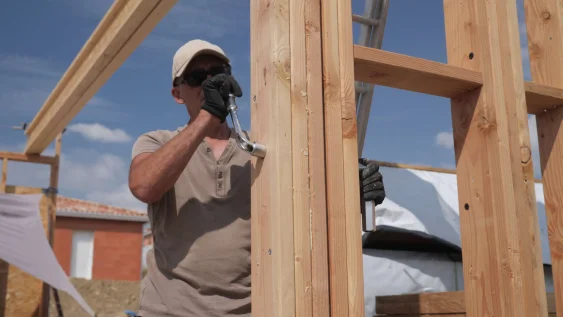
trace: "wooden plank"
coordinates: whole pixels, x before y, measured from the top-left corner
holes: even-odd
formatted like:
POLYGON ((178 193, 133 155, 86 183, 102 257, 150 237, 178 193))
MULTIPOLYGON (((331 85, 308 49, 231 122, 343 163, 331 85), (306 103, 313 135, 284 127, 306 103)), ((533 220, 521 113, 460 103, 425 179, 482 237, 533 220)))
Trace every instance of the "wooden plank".
MULTIPOLYGON (((337 196, 337 193, 344 192, 344 206, 346 233, 346 250, 348 289, 348 316, 365 316, 364 293, 362 239, 362 226, 360 198, 358 163, 358 148, 355 91, 354 53, 353 42, 352 0, 337 1, 337 18, 338 32, 332 35, 331 40, 337 40, 339 51, 340 105, 342 132, 341 136, 343 160, 342 164, 344 181, 338 189, 334 188, 326 193, 330 196, 337 196)), ((335 140, 327 139, 327 149, 332 150, 330 146, 335 140)), ((334 170, 328 169, 332 171, 339 171, 339 169, 334 170)), ((323 20, 327 18, 323 15, 323 20)))
MULTIPOLYGON (((56 223, 56 206, 58 186, 60 163, 60 157, 62 149, 62 133, 59 133, 56 140, 55 147, 55 157, 54 155, 55 162, 50 167, 50 179, 49 183, 50 191, 45 194, 45 199, 41 202, 46 205, 48 221, 48 230, 47 234, 49 243, 53 248, 56 223)), ((49 308, 51 289, 50 285, 44 282, 43 286, 42 311, 48 312, 49 308)))
POLYGON ((55 138, 118 69, 175 4, 178 0, 117 0, 113 4, 67 70, 32 122, 26 130, 26 134, 28 139, 25 150, 26 154, 38 154, 45 150, 55 138))
MULTIPOLYGON (((556 305, 558 317, 563 317, 563 160, 563 108, 560 107, 536 114, 536 118, 542 176, 544 186, 545 206, 549 236, 556 305)), ((524 0, 531 74, 532 78, 535 83, 563 90, 563 74, 561 70, 563 66, 563 5, 562 1, 540 0, 524 0)))
POLYGON ((5 192, 7 184, 7 176, 8 164, 8 160, 5 156, 2 161, 1 179, 0 182, 0 192, 5 192))
POLYGON ((311 228, 311 260, 313 316, 330 316, 330 295, 328 251, 327 202, 326 198, 325 144, 323 78, 322 50, 321 41, 322 36, 321 29, 321 1, 306 1, 305 7, 306 23, 307 67, 307 89, 308 129, 309 147, 308 151, 309 165, 309 177, 311 228))
POLYGON ((450 292, 428 293, 400 295, 380 296, 376 296, 376 314, 402 315, 413 314, 465 314, 466 310, 465 303, 465 296, 463 291, 450 292))
POLYGON ((321 0, 322 57, 323 63, 324 123, 326 158, 326 186, 328 234, 330 295, 331 316, 347 317, 351 315, 348 304, 348 292, 349 284, 347 255, 348 249, 346 230, 346 207, 345 194, 342 189, 344 182, 344 167, 342 111, 342 97, 341 84, 343 80, 340 73, 339 37, 338 16, 338 6, 337 1, 321 0))
POLYGON ((295 274, 295 316, 312 317, 313 313, 311 287, 312 283, 311 248, 311 228, 309 192, 309 165, 308 154, 309 142, 307 109, 309 105, 307 101, 307 61, 305 1, 301 0, 289 0, 289 27, 291 60, 290 64, 291 104, 292 147, 291 151, 293 163, 293 219, 295 274))
POLYGON ((33 163, 46 164, 50 165, 55 163, 56 159, 50 156, 35 155, 33 154, 29 155, 24 153, 20 153, 10 152, 0 151, 0 158, 4 158, 12 161, 25 162, 33 163))
POLYGON ((293 176, 292 137, 291 73, 290 69, 292 58, 290 48, 290 0, 251 0, 251 54, 253 62, 251 66, 251 87, 253 98, 251 113, 251 137, 268 146, 268 154, 264 159, 252 158, 253 171, 252 176, 252 270, 259 269, 252 276, 252 316, 265 317, 269 316, 290 317, 296 316, 296 306, 294 240, 294 213, 305 212, 293 208, 294 194, 292 180, 293 176))
MULTIPOLYGON (((429 166, 417 165, 401 163, 384 161, 374 160, 369 160, 370 162, 374 162, 383 167, 400 168, 417 170, 433 172, 442 173, 452 174, 456 174, 456 169, 441 168, 429 166)), ((536 183, 542 183, 542 180, 537 178, 533 180, 536 183)))
POLYGON ((251 137, 270 148, 265 159, 252 158, 252 220, 253 316, 349 316, 363 316, 363 283, 359 213, 359 198, 357 143, 355 125, 354 84, 350 3, 285 0, 251 0, 252 105, 251 110, 251 137), (354 154, 344 154, 345 150, 354 154))
POLYGON ((415 57, 400 54, 378 49, 353 45, 355 79, 359 81, 394 88, 444 97, 451 98, 480 87, 483 83, 482 76, 480 72, 470 70, 455 66, 415 57))
MULTIPOLYGON (((400 316, 409 315, 416 316, 420 315, 453 314, 462 314, 464 317, 466 313, 466 305, 464 291, 427 293, 398 295, 376 296, 376 315, 387 315, 400 316)), ((555 313, 555 304, 554 293, 546 293, 549 313, 555 313)))
MULTIPOLYGON (((398 89, 450 98, 454 97, 482 86, 483 80, 481 73, 475 71, 429 60, 395 53, 379 49, 354 45, 354 58, 355 80, 398 89)), ((537 114, 563 105, 563 89, 534 82, 525 82, 525 93, 528 113, 537 114)))
POLYGON ((563 89, 544 85, 538 83, 532 82, 525 82, 526 98, 527 105, 529 114, 540 114, 546 111, 555 109, 563 106, 563 89))
POLYGON ((467 315, 471 317, 491 316, 504 317, 547 316, 547 305, 545 297, 545 286, 539 241, 539 228, 533 183, 526 180, 533 179, 531 164, 527 114, 520 49, 518 26, 515 1, 488 1, 470 0, 456 1, 444 0, 448 64, 483 73, 483 87, 467 94, 452 99, 452 113, 459 199, 467 315))

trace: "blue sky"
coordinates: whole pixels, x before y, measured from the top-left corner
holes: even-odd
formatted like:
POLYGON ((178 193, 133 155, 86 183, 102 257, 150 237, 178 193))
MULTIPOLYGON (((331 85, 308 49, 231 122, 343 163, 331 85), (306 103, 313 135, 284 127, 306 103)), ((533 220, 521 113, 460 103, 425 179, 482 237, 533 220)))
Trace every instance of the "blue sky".
MULTIPOLYGON (((207 0, 180 0, 142 44, 71 123, 64 135, 59 192, 64 195, 132 208, 145 209, 128 191, 127 176, 132 144, 141 133, 156 129, 173 129, 189 120, 185 108, 174 103, 170 95, 171 59, 177 48, 190 39, 201 38, 220 45, 231 57, 234 72, 244 91, 244 96, 238 101, 243 128, 250 128, 248 100, 250 92, 250 38, 249 1, 207 0)), ((110 0, 50 0, 41 1, 21 0, 8 2, 0 12, 0 150, 21 151, 26 140, 23 131, 10 128, 23 122, 30 122, 111 4, 110 0)), ((364 152, 365 156, 373 159, 450 168, 454 167, 453 144, 449 100, 442 98, 382 87, 375 88, 364 152)), ((442 1, 391 0, 382 49, 446 63, 446 52, 442 1)), ((48 187, 48 169, 43 166, 10 162, 7 181, 11 184, 48 187)), ((530 121, 536 176, 540 177, 535 120, 532 116, 530 121)), ((363 14, 364 0, 353 0, 353 13, 363 14)), ((523 63, 526 80, 530 80, 526 50, 523 50, 523 63)), ((520 21, 523 21, 522 0, 518 0, 520 21)), ((358 25, 354 24, 354 40, 358 41, 358 25)), ((526 45, 526 38, 521 35, 522 47, 526 45)), ((52 146, 45 154, 53 154, 52 146)))

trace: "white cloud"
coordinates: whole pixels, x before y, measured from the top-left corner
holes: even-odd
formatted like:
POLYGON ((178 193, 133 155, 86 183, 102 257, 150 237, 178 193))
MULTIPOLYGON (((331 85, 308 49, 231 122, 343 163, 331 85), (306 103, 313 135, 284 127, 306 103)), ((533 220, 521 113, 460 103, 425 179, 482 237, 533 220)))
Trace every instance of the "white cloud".
POLYGON ((193 0, 191 1, 180 1, 173 7, 141 45, 141 48, 149 49, 153 50, 158 49, 170 52, 172 53, 188 40, 194 38, 200 38, 214 41, 231 36, 237 37, 250 30, 250 8, 248 2, 241 1, 221 0, 193 0), (229 13, 226 14, 218 14, 225 10, 229 13))
POLYGON ((83 123, 76 123, 78 124, 73 124, 68 127, 67 131, 78 133, 87 139, 94 141, 98 141, 104 143, 119 143, 128 142, 133 139, 124 130, 120 129, 111 129, 105 126, 98 123, 87 124, 83 123))
POLYGON ((447 149, 453 149, 454 144, 453 135, 451 132, 440 132, 436 135, 435 140, 435 145, 443 147, 447 149))
POLYGON ((99 0, 81 1, 67 0, 63 3, 70 7, 74 13, 84 17, 92 18, 97 20, 102 18, 110 8, 114 0, 99 0))
POLYGON ((63 73, 59 70, 58 70, 55 64, 47 60, 41 58, 23 55, 0 55, 0 72, 10 72, 23 73, 31 75, 36 75, 52 77, 60 77, 63 73))
MULTIPOLYGON (((30 123, 36 114, 42 106, 57 84, 65 70, 56 63, 48 59, 33 56, 17 55, 0 55, 0 113, 14 122, 10 124, 18 124, 22 121, 30 123)), ((113 120, 117 117, 112 114, 116 112, 112 102, 100 96, 94 96, 87 104, 83 112, 88 111, 88 117, 96 119, 107 120, 113 120), (112 115, 108 115, 111 111, 112 115)))
POLYGON ((124 208, 131 209, 143 212, 146 212, 146 205, 133 196, 131 192, 127 183, 123 183, 112 190, 106 191, 103 190, 90 192, 86 195, 86 199, 99 202, 110 205, 123 207, 124 208))

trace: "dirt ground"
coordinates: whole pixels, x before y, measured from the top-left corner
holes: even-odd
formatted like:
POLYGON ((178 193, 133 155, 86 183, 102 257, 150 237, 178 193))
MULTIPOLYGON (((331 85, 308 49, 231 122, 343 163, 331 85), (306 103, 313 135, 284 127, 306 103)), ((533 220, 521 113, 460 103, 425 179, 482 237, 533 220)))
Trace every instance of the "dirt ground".
MULTIPOLYGON (((138 306, 140 285, 140 281, 134 282, 122 281, 96 280, 92 281, 81 279, 75 279, 71 278, 71 281, 77 290, 94 311, 97 317, 125 317, 125 310, 137 311, 138 306)), ((63 311, 64 317, 87 317, 89 316, 74 299, 64 292, 60 291, 59 294, 63 311)), ((57 312, 53 292, 51 295, 49 317, 57 317, 57 312)))

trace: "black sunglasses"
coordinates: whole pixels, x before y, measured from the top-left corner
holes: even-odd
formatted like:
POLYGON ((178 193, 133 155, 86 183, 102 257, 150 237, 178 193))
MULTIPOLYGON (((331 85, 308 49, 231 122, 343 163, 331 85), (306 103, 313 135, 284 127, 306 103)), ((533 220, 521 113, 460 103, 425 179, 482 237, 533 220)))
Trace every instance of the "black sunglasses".
POLYGON ((174 81, 174 87, 184 83, 192 87, 199 87, 208 76, 209 75, 213 76, 218 74, 225 73, 230 75, 230 65, 222 65, 218 66, 214 66, 208 69, 201 68, 192 70, 193 71, 183 73, 180 77, 177 77, 174 81))

